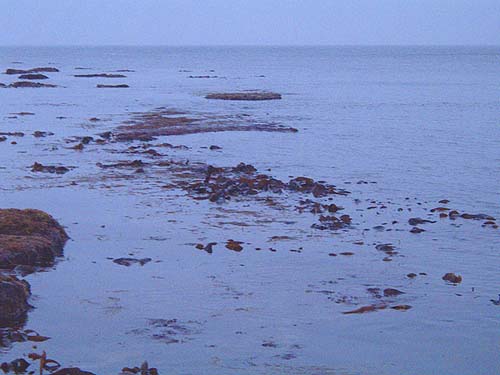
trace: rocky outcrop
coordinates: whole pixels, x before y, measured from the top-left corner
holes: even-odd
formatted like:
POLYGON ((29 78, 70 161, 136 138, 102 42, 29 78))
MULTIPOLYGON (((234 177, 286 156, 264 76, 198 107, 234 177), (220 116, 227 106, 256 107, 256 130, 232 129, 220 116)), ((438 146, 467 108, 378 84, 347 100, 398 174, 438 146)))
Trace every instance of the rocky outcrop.
MULTIPOLYGON (((56 220, 49 215, 41 211, 32 209, 0 209, 0 269, 12 269, 18 266, 48 266, 54 263, 55 257, 61 255, 68 237, 65 231, 56 220)), ((14 276, 0 273, 0 327, 15 324, 24 318, 30 306, 28 300, 30 293, 29 283, 14 276)))
POLYGON ((17 209, 0 209, 0 268, 8 269, 13 268, 19 265, 38 266, 45 266, 49 265, 54 261, 55 257, 61 255, 64 246, 68 238, 67 234, 57 221, 47 214, 41 211, 32 209, 21 210, 17 209))

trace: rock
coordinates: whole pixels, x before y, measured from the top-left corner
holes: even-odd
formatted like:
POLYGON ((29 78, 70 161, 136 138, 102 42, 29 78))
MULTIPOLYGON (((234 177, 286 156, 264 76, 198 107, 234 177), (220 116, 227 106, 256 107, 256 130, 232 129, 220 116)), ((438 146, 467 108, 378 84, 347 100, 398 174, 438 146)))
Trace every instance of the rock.
POLYGON ((357 309, 351 311, 343 312, 343 314, 362 314, 371 312, 375 312, 375 311, 384 309, 388 306, 384 305, 370 305, 368 306, 364 306, 357 309))
POLYGON ((419 218, 410 218, 408 222, 410 226, 416 226, 422 224, 431 223, 435 223, 435 221, 428 220, 419 218))
POLYGON ((49 77, 45 75, 41 74, 23 74, 18 77, 19 79, 34 80, 41 80, 48 79, 49 77))
POLYGON ((410 231, 412 233, 416 234, 420 233, 425 232, 425 230, 417 227, 413 227, 410 231))
POLYGON ((54 88, 58 86, 51 84, 45 84, 36 82, 24 81, 19 81, 11 84, 7 87, 14 88, 54 88))
POLYGON ((226 100, 241 101, 251 101, 274 100, 278 100, 283 98, 280 94, 269 92, 241 92, 239 93, 215 93, 209 94, 204 97, 207 99, 226 100))
POLYGON ((126 78, 126 76, 122 74, 113 74, 103 73, 100 73, 96 74, 82 74, 74 75, 74 77, 81 78, 126 78))
POLYGON ((225 246, 228 249, 233 251, 240 252, 243 250, 243 247, 241 246, 242 242, 236 241, 229 239, 231 240, 228 240, 225 246))
POLYGON ((84 371, 78 368, 64 368, 52 373, 51 375, 96 375, 90 372, 84 371))
POLYGON ((0 367, 4 373, 13 372, 17 374, 22 373, 24 373, 26 370, 30 365, 27 361, 21 358, 13 361, 9 363, 5 362, 0 365, 0 367))
POLYGON ((484 214, 471 214, 465 213, 459 216, 464 219, 481 220, 491 220, 491 221, 495 220, 495 218, 491 216, 484 214))
MULTIPOLYGON (((13 324, 15 322, 25 319, 27 312, 31 306, 27 303, 30 296, 30 286, 26 281, 18 279, 17 277, 13 276, 4 275, 0 273, 0 327, 13 324)), ((0 253, 4 250, 0 250, 0 253)))
POLYGON ((412 308, 412 306, 408 305, 395 305, 397 306, 392 306, 391 309, 402 311, 406 311, 412 308))
POLYGON ((391 297, 398 296, 405 293, 396 289, 390 288, 385 288, 383 292, 385 297, 391 297))
POLYGON ((56 256, 61 255, 68 237, 65 231, 58 222, 49 215, 41 211, 32 209, 21 210, 15 209, 0 209, 0 268, 13 268, 19 265, 34 265, 47 266, 52 264, 56 256))
POLYGON ((95 87, 100 88, 129 88, 129 85, 125 84, 112 85, 100 84, 99 84, 95 87))
POLYGON ((112 261, 115 263, 124 266, 129 267, 134 264, 139 264, 143 266, 153 260, 150 258, 134 259, 136 258, 119 258, 112 261))
POLYGON ((35 162, 31 167, 31 171, 34 172, 52 173, 59 174, 64 174, 70 171, 71 170, 67 167, 61 166, 45 166, 37 162, 35 162))
POLYGON ((454 284, 457 284, 462 282, 462 277, 453 273, 447 273, 441 278, 444 280, 454 284))
POLYGON ((13 75, 25 74, 36 73, 40 73, 49 72, 47 73, 54 72, 58 72, 60 71, 56 68, 52 67, 39 67, 31 69, 27 70, 9 69, 7 69, 4 73, 4 74, 13 75))
POLYGON ((42 137, 51 136, 55 134, 51 132, 39 131, 35 131, 33 134, 34 137, 38 138, 42 137))

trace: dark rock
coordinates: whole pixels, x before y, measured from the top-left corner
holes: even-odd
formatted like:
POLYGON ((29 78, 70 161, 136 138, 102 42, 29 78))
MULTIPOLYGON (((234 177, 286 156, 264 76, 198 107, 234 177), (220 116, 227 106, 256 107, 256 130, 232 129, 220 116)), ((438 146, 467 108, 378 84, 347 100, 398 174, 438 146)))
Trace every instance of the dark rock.
POLYGON ((441 278, 444 280, 454 284, 457 284, 462 282, 462 277, 453 273, 447 273, 441 278))
POLYGON ((42 137, 51 136, 55 134, 51 132, 39 131, 35 131, 33 134, 34 137, 38 138, 42 137))
POLYGON ((56 68, 52 67, 39 67, 27 70, 11 69, 7 69, 4 74, 13 75, 25 74, 36 73, 43 73, 58 72, 60 71, 56 68))
POLYGON ((242 242, 236 241, 229 239, 231 240, 228 240, 225 246, 228 249, 233 251, 240 252, 243 250, 243 247, 241 246, 242 242))
POLYGON ((206 95, 206 99, 228 100, 241 101, 251 101, 272 100, 282 99, 282 97, 280 94, 269 92, 241 92, 239 93, 214 93, 206 95))
POLYGON ((387 288, 386 290, 385 288, 383 292, 385 297, 392 297, 400 295, 405 293, 396 289, 391 288, 387 288))
POLYGON ((41 80, 48 79, 49 77, 45 75, 41 74, 23 74, 18 77, 19 79, 34 80, 41 80))
POLYGON ((24 81, 19 81, 11 84, 7 87, 14 88, 54 88, 58 86, 51 84, 45 84, 36 82, 24 81))
POLYGON ((81 78, 126 78, 126 76, 122 74, 112 74, 104 73, 101 73, 97 74, 82 74, 74 75, 74 77, 81 78))
POLYGON ((418 234, 424 232, 425 232, 425 230, 417 227, 413 227, 410 231, 411 233, 418 234))
POLYGON ((16 374, 24 373, 30 365, 27 361, 21 358, 13 361, 9 363, 5 362, 0 365, 0 367, 3 371, 4 373, 13 372, 16 374))
POLYGON ((495 220, 495 218, 491 216, 484 214, 471 214, 465 213, 459 216, 464 219, 481 220, 495 220))
POLYGON ((95 87, 100 88, 129 88, 129 85, 125 84, 112 85, 100 84, 99 84, 95 87))
POLYGON ((406 311, 412 308, 412 306, 408 305, 395 305, 397 306, 393 306, 390 308, 396 310, 401 311, 406 311))
MULTIPOLYGON (((28 303, 28 299, 30 296, 30 286, 26 281, 18 279, 17 277, 13 276, 4 275, 0 273, 0 327, 8 326, 26 318, 26 314, 30 307, 28 303)), ((0 250, 0 256, 3 251, 4 250, 0 250)))
POLYGON ((67 167, 61 166, 46 166, 41 164, 37 162, 35 162, 31 167, 31 171, 34 172, 52 173, 59 174, 64 174, 70 171, 71 170, 67 167))
POLYGON ((153 260, 150 258, 134 259, 136 258, 119 258, 112 261, 115 263, 124 266, 129 267, 134 264, 139 264, 143 266, 153 260))
POLYGON ((416 226, 422 224, 431 223, 435 223, 435 221, 428 220, 419 218, 410 218, 408 222, 410 226, 416 226))
POLYGON ((64 246, 68 238, 67 234, 57 221, 53 219, 50 215, 38 210, 28 209, 24 210, 12 209, 0 209, 0 268, 13 268, 19 265, 36 265, 47 266, 52 264, 56 256, 61 255, 64 246))
POLYGON ((52 373, 51 375, 95 375, 93 373, 81 370, 78 368, 64 368, 52 373))

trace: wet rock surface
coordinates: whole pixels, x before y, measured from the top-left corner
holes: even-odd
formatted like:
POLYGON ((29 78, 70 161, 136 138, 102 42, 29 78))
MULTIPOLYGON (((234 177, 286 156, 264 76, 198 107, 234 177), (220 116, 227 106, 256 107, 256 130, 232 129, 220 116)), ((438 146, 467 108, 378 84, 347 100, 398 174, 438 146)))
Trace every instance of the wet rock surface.
POLYGON ((49 215, 39 210, 28 209, 24 210, 12 209, 0 209, 0 267, 5 268, 10 268, 20 265, 38 265, 45 266, 49 265, 54 261, 55 257, 61 255, 64 246, 68 238, 66 232, 56 220, 49 215))
POLYGON ((126 84, 109 85, 105 84, 99 84, 95 87, 100 88, 129 88, 130 86, 126 84))
POLYGON ((28 300, 31 294, 29 284, 25 281, 21 280, 14 276, 4 275, 0 272, 0 328, 17 324, 25 320, 27 312, 30 307, 28 300))
POLYGON ((278 100, 282 99, 281 94, 270 92, 237 92, 233 93, 212 93, 205 96, 206 99, 222 100, 237 101, 257 101, 274 100, 278 100))
POLYGON ((19 81, 11 84, 5 87, 12 88, 54 88, 58 86, 51 84, 46 84, 37 82, 25 81, 19 81))
POLYGON ((114 135, 114 139, 118 141, 151 141, 161 136, 168 136, 203 133, 208 133, 232 131, 251 131, 279 132, 292 133, 298 131, 293 128, 287 127, 274 123, 265 123, 253 121, 245 116, 220 116, 208 114, 194 114, 190 115, 185 112, 164 108, 159 108, 153 111, 142 113, 135 113, 133 117, 117 129, 117 131, 114 135))
POLYGON ((45 75, 41 74, 37 74, 31 73, 29 74, 23 74, 19 76, 19 79, 32 80, 41 80, 48 79, 49 77, 45 75))
POLYGON ((11 75, 31 74, 34 73, 48 73, 59 72, 59 69, 58 69, 54 67, 36 67, 38 68, 34 68, 26 70, 14 69, 10 68, 5 71, 4 74, 11 75))
POLYGON ((95 74, 82 74, 74 75, 74 77, 81 78, 126 78, 126 76, 122 74, 116 74, 102 73, 99 73, 95 74))

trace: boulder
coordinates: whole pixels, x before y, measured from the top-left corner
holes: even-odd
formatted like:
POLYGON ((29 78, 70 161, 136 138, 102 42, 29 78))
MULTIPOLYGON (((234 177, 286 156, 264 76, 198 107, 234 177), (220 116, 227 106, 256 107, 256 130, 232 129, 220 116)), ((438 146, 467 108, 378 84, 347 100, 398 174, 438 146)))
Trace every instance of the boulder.
POLYGON ((0 274, 0 327, 8 325, 25 318, 26 313, 30 307, 27 301, 30 295, 30 288, 28 282, 18 279, 17 277, 0 274))
POLYGON ((32 209, 21 210, 17 209, 0 209, 0 268, 13 268, 19 265, 36 265, 45 266, 49 265, 61 254, 68 237, 65 231, 58 222, 49 215, 41 211, 32 209))

